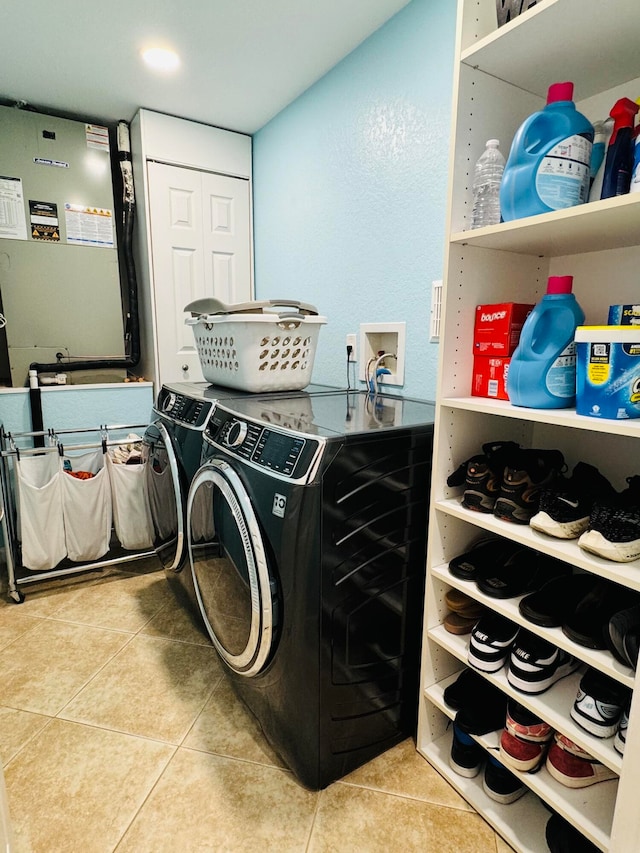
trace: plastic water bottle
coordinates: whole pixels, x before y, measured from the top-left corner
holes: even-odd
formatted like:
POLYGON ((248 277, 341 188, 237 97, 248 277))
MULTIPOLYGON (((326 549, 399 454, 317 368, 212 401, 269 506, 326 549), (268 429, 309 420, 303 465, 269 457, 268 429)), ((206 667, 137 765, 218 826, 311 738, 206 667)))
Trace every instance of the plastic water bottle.
POLYGON ((473 184, 473 203, 471 228, 475 229, 500 223, 500 208, 499 189, 505 165, 505 159, 499 149, 499 140, 491 139, 486 142, 486 149, 476 163, 473 184))

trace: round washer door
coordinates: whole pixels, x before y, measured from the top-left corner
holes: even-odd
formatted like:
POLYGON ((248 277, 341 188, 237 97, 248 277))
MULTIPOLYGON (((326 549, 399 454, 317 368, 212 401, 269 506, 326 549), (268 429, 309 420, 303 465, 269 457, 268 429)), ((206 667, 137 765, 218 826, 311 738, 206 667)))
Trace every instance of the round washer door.
POLYGON ((255 676, 263 669, 271 654, 275 640, 278 617, 278 598, 277 585, 271 576, 259 525, 252 504, 238 475, 226 461, 215 459, 204 465, 194 477, 189 493, 187 507, 188 550, 195 591, 205 625, 215 647, 226 664, 237 673, 247 677, 255 676))
POLYGON ((178 461, 170 433, 161 421, 156 421, 148 426, 143 437, 142 458, 145 465, 145 487, 148 498, 153 526, 153 546, 164 567, 170 570, 178 570, 185 555, 186 545, 184 525, 187 491, 180 474, 178 461))

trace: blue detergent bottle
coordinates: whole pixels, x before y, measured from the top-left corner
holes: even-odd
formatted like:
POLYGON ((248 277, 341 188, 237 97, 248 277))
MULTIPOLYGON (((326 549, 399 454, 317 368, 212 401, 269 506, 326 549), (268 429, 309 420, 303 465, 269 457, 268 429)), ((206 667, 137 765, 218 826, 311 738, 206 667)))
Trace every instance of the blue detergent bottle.
POLYGON ((546 409, 571 407, 575 405, 576 383, 576 349, 574 339, 576 327, 584 322, 585 315, 572 292, 573 276, 553 276, 548 279, 547 292, 526 319, 521 331, 519 343, 510 361, 507 377, 507 392, 510 402, 517 406, 546 409))
POLYGON ((590 168, 594 129, 588 119, 576 110, 573 100, 573 82, 561 82, 549 86, 546 106, 526 119, 515 135, 500 186, 500 201, 502 220, 508 221, 573 206, 587 201, 590 187, 590 168))

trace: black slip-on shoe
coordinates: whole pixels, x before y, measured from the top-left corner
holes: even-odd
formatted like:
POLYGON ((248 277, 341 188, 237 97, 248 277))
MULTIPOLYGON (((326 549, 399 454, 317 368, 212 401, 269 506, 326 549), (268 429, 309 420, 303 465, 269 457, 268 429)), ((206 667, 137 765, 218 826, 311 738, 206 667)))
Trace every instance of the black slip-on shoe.
POLYGON ((611 616, 625 607, 629 600, 629 590, 599 577, 597 582, 578 603, 573 613, 567 616, 562 625, 563 633, 578 644, 592 649, 607 649, 605 638, 611 616))
POLYGON ((548 557, 529 548, 523 548, 516 551, 502 564, 496 566, 494 570, 480 573, 476 580, 476 584, 481 591, 492 597, 500 599, 511 598, 539 588, 556 577, 567 576, 571 573, 571 567, 562 561, 548 557))
POLYGON ((615 613, 610 617, 606 634, 605 639, 611 652, 619 662, 634 669, 637 661, 630 658, 627 653, 624 642, 626 634, 633 630, 639 631, 640 627, 640 603, 636 603, 622 610, 615 613))
POLYGON ((497 538, 495 539, 485 539, 472 546, 466 551, 452 559, 449 563, 449 570, 454 577, 465 580, 474 581, 491 571, 495 566, 503 564, 514 554, 524 547, 506 539, 497 538))
POLYGON ((519 609, 522 616, 532 623, 544 627, 560 627, 575 610, 579 602, 595 587, 599 580, 596 575, 586 574, 569 574, 554 579, 543 585, 539 590, 528 595, 519 602, 519 609))

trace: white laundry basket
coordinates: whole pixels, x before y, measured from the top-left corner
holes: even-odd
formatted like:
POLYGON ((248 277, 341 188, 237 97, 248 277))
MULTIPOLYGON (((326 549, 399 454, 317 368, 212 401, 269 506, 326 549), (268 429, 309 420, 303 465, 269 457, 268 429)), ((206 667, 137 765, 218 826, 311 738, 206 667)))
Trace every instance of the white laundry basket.
POLYGON ((184 310, 193 314, 184 321, 192 327, 203 373, 207 382, 251 392, 291 391, 304 389, 310 382, 320 328, 328 321, 319 315, 313 306, 291 300, 274 300, 227 305, 215 299, 202 299, 187 305, 184 310))

